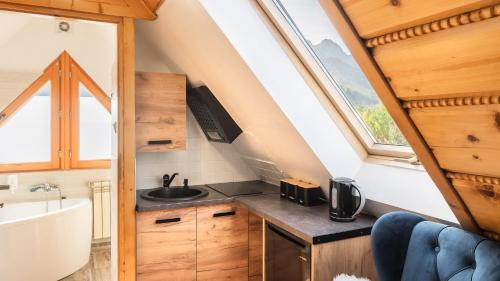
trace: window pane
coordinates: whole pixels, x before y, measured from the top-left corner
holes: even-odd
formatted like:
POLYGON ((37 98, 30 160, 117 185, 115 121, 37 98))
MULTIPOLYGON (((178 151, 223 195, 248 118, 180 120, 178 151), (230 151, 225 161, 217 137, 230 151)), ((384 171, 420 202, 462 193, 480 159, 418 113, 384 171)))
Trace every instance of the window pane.
POLYGON ((51 159, 51 88, 49 81, 43 86, 34 95, 19 108, 17 112, 4 122, 0 124, 0 164, 11 164, 41 162, 49 162, 51 159))
POLYGON ((341 92, 353 111, 365 126, 376 143, 399 145, 408 145, 406 141, 374 91, 369 82, 323 10, 318 1, 308 0, 273 0, 283 15, 302 40, 313 57, 327 75, 329 79, 341 92))
POLYGON ((80 126, 79 143, 79 155, 80 160, 90 160, 111 159, 111 131, 112 127, 111 118, 111 114, 106 109, 90 92, 81 82, 79 85, 79 122, 80 126))

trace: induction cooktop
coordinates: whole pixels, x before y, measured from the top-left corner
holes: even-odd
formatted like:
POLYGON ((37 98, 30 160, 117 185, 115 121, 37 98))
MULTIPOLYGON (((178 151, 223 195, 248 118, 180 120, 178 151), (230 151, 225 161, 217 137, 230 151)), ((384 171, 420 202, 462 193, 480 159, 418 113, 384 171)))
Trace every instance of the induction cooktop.
POLYGON ((260 181, 244 181, 242 182, 219 183, 215 184, 208 184, 208 188, 209 187, 229 197, 248 195, 265 194, 270 194, 279 193, 279 187, 260 181))

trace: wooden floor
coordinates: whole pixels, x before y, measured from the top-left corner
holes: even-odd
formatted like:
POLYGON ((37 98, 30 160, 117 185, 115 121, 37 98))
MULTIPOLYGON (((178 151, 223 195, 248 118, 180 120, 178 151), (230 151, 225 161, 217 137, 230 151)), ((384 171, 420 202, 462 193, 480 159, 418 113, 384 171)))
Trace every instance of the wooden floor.
POLYGON ((92 246, 91 255, 88 263, 82 268, 78 271, 67 277, 60 280, 61 281, 110 281, 111 279, 110 265, 111 255, 110 246, 109 242, 107 243, 102 243, 92 246))

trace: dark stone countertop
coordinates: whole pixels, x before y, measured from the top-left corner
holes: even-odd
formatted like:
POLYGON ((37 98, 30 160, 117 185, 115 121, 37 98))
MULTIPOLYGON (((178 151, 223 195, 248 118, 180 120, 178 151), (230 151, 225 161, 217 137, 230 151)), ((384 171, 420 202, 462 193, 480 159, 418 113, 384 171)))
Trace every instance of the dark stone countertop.
MULTIPOLYGON (((196 200, 183 202, 170 202, 152 201, 144 199, 140 196, 143 192, 147 192, 153 189, 147 189, 137 190, 136 195, 136 211, 141 212, 164 210, 211 205, 233 202, 236 197, 241 197, 256 196, 266 194, 279 194, 279 187, 260 181, 243 181, 245 182, 229 183, 223 183, 192 186, 206 189, 208 191, 208 195, 202 198, 196 200), (209 187, 212 186, 220 186, 227 187, 233 186, 240 188, 246 188, 262 192, 261 194, 253 195, 244 195, 229 197, 209 187)), ((180 187, 171 187, 175 189, 180 187)))
MULTIPOLYGON (((152 201, 141 198, 141 193, 149 191, 153 189, 147 189, 137 190, 136 195, 136 211, 141 212, 147 212, 154 211, 175 209, 210 205, 226 203, 234 201, 234 198, 228 197, 212 189, 205 185, 197 185, 196 187, 203 188, 208 191, 208 195, 202 198, 196 200, 183 202, 170 202, 152 201)), ((174 188, 179 188, 177 187, 171 187, 174 188)))
POLYGON ((267 221, 279 227, 312 244, 317 244, 339 240, 360 236, 371 234, 371 229, 376 219, 373 216, 359 215, 354 222, 337 222, 329 220, 329 209, 327 204, 311 207, 305 207, 281 198, 278 194, 242 197, 236 198, 236 200, 246 207, 252 212, 262 217, 267 221))
POLYGON ((229 197, 212 189, 207 185, 200 185, 195 187, 205 188, 208 192, 208 196, 193 201, 172 203, 168 202, 151 201, 143 199, 140 194, 151 189, 141 190, 137 191, 137 197, 136 211, 143 212, 174 209, 227 203, 236 201, 247 207, 250 211, 262 217, 267 221, 312 244, 317 244, 366 235, 370 234, 372 226, 375 221, 374 217, 363 215, 358 216, 356 220, 352 222, 334 222, 329 219, 328 206, 327 204, 311 207, 305 207, 281 198, 279 195, 279 187, 258 181, 238 182, 239 187, 246 185, 253 189, 261 190, 263 194, 237 196, 229 197))

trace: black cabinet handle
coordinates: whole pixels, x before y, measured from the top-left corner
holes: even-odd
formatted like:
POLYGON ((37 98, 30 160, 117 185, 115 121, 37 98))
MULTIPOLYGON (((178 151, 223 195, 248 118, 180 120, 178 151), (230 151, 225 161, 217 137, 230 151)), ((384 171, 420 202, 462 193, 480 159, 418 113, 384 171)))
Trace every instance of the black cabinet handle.
POLYGON ((179 217, 175 217, 177 218, 160 219, 158 219, 154 222, 157 224, 162 224, 166 223, 177 222, 181 221, 181 218, 179 217))
POLYGON ((164 140, 152 140, 148 141, 148 145, 159 145, 172 144, 172 140, 168 139, 164 140))
POLYGON ((213 217, 217 217, 232 216, 236 214, 236 213, 233 209, 233 211, 222 212, 213 214, 213 217))

